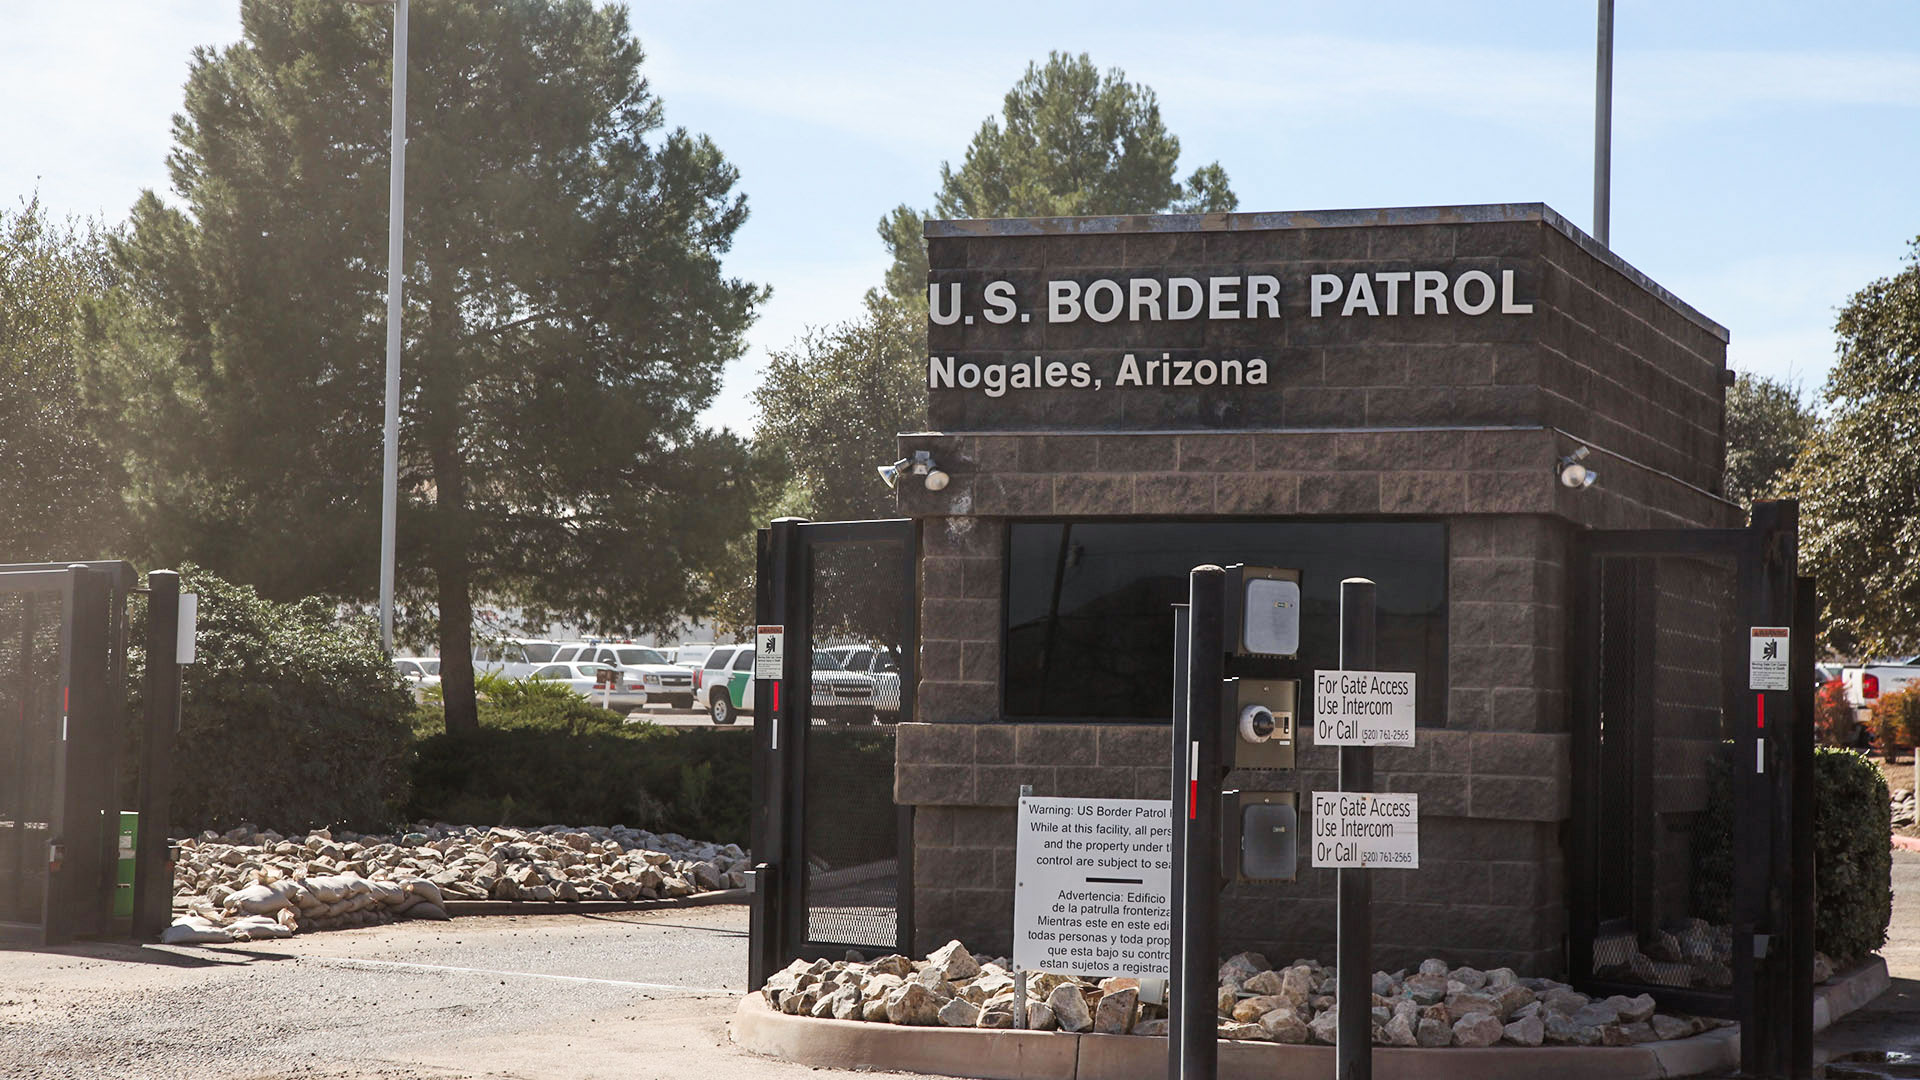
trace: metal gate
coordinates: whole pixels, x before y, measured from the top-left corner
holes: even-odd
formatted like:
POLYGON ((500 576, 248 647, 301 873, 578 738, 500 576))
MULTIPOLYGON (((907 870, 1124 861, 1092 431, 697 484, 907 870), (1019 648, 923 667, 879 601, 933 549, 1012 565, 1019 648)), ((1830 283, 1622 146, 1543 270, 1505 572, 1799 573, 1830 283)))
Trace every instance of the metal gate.
POLYGON ((124 563, 75 564, 71 567, 0 565, 0 935, 34 944, 55 944, 113 932, 114 869, 118 853, 117 821, 119 750, 125 734, 127 598, 134 582, 132 567, 124 563))
POLYGON ((1577 539, 1573 563, 1574 793, 1571 856, 1569 967, 1575 985, 1592 994, 1650 994, 1665 1008, 1741 1021, 1743 1072, 1767 1076, 1805 1076, 1811 1068, 1812 874, 1811 826, 1813 587, 1796 575, 1797 506, 1762 502, 1747 529, 1596 531, 1577 539), (1753 628, 1789 628, 1788 691, 1750 689, 1750 642, 1753 628))
POLYGON ((912 719, 916 669, 916 528, 911 520, 811 523, 782 519, 760 533, 756 612, 760 624, 784 626, 786 646, 780 679, 755 679, 753 944, 750 976, 755 984, 795 957, 909 951, 912 940, 911 810, 893 803, 896 724, 912 719))

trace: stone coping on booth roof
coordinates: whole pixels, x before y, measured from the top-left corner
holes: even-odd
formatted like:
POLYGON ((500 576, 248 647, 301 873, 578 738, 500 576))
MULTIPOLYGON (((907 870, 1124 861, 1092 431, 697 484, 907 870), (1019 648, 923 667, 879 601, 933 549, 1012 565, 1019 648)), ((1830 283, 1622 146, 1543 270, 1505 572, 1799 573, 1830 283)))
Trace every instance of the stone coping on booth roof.
POLYGON ((1265 212, 984 219, 928 219, 922 232, 926 238, 950 238, 1170 232, 1233 231, 1538 222, 1557 231, 1594 258, 1614 270, 1723 343, 1730 341, 1729 331, 1657 283, 1543 202, 1265 212))

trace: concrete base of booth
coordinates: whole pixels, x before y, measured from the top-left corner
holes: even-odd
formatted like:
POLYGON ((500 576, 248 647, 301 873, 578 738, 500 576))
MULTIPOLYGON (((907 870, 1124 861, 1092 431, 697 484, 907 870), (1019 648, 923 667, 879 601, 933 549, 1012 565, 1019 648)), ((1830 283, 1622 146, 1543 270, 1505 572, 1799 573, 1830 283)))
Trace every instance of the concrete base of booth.
MULTIPOLYGON (((903 1071, 994 1080, 1160 1080, 1166 1076, 1169 1039, 1152 1037, 899 1026, 792 1016, 773 1011, 757 993, 742 1000, 732 1027, 732 1040, 745 1049, 817 1067, 903 1071)), ((1373 1060, 1377 1080, 1494 1080, 1552 1075, 1558 1080, 1655 1080, 1729 1069, 1738 1065, 1738 1029, 1725 1028, 1687 1039, 1628 1047, 1570 1047, 1458 1049, 1375 1048, 1373 1060)), ((1333 1047, 1245 1041, 1220 1044, 1221 1080, 1322 1080, 1333 1072, 1333 1047)))
MULTIPOLYGON (((1154 1037, 905 1026, 793 1016, 773 1011, 759 993, 744 997, 731 1027, 732 1040, 744 1049, 816 1067, 891 1070, 991 1080, 1159 1080, 1166 1076, 1169 1039, 1154 1037)), ((1729 1026, 1686 1039, 1619 1047, 1375 1048, 1373 1058, 1377 1080, 1495 1080, 1552 1075, 1557 1080, 1661 1080, 1736 1069, 1739 1062, 1739 1029, 1729 1026)), ((1221 1080, 1321 1080, 1333 1072, 1333 1047, 1248 1041, 1220 1043, 1221 1080)), ((1843 971, 1817 989, 1814 1006, 1816 1032, 1871 1001, 1890 986, 1885 960, 1875 955, 1843 971)))

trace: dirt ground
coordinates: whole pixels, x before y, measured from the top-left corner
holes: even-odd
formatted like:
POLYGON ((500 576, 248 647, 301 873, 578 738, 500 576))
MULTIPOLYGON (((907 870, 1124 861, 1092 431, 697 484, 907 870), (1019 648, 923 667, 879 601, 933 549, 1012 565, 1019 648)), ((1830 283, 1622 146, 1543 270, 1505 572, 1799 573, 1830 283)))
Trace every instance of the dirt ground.
MULTIPOLYGON (((788 1080, 834 1073, 750 1055, 728 1041, 727 1025, 745 984, 747 909, 726 906, 627 915, 466 918, 449 923, 409 923, 230 946, 176 947, 96 944, 46 951, 0 950, 0 1077, 45 1080, 729 1080, 740 1077, 788 1080)), ((1893 991, 1824 1034, 1820 1051, 1838 1077, 1920 1077, 1920 852, 1894 852, 1894 929, 1884 954, 1895 979, 1893 991)))
POLYGON ((630 915, 467 918, 448 923, 410 923, 231 946, 193 947, 94 945, 47 951, 0 951, 0 1077, 40 1080, 316 1080, 506 1078, 537 1080, 699 1080, 748 1075, 781 1080, 811 1075, 815 1070, 747 1055, 729 1043, 726 1025, 745 986, 747 909, 735 906, 630 915))

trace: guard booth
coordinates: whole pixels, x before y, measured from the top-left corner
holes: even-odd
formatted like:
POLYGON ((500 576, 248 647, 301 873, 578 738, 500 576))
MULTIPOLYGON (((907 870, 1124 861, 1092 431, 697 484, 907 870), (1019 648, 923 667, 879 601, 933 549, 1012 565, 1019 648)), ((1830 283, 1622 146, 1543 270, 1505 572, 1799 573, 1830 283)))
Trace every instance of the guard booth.
POLYGON ((176 653, 178 577, 163 570, 151 575, 152 588, 140 588, 132 565, 116 562, 0 565, 0 940, 33 946, 62 945, 79 938, 156 935, 171 919, 172 873, 166 842, 167 765, 178 717, 179 666, 176 653), (121 780, 124 746, 130 733, 127 652, 132 597, 149 595, 148 658, 140 752, 139 827, 123 841, 121 780), (121 881, 123 863, 136 869, 130 882, 121 881))
MULTIPOLYGON (((1011 951, 1019 797, 1168 799, 1175 607, 1196 565, 1279 567, 1299 573, 1301 669, 1336 668, 1338 584, 1349 576, 1379 583, 1378 669, 1417 672, 1417 747, 1378 750, 1376 790, 1419 796, 1419 868, 1382 879, 1374 897, 1374 965, 1389 971, 1431 958, 1655 995, 1667 1008, 1749 1021, 1751 1064, 1777 1074, 1804 1053, 1801 914, 1810 893, 1804 758, 1810 747, 1812 587, 1797 578, 1790 506, 1738 507, 1723 495, 1727 331, 1541 203, 1292 212, 928 222, 927 430, 900 434, 894 456, 916 464, 895 490, 902 523, 781 524, 763 535, 761 621, 794 631, 820 612, 823 551, 870 528, 907 547, 904 562, 869 560, 869 591, 895 579, 916 610, 897 619, 913 661, 912 707, 895 727, 892 800, 854 809, 808 782, 808 668, 791 649, 778 687, 763 681, 759 739, 757 973, 843 943, 813 901, 834 871, 802 855, 825 814, 894 813, 912 841, 897 863, 898 940, 918 956, 955 937, 987 955, 1011 951), (1784 631, 1786 689, 1749 690, 1747 648, 1759 630, 1784 631)), ((1304 868, 1294 882, 1230 884, 1221 897, 1222 949, 1331 959, 1335 871, 1304 868)), ((1235 778, 1243 791, 1334 791, 1334 748, 1304 744, 1293 769, 1235 778)))

